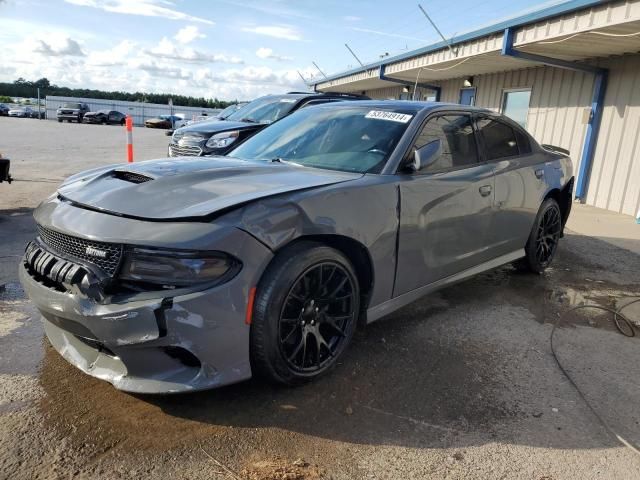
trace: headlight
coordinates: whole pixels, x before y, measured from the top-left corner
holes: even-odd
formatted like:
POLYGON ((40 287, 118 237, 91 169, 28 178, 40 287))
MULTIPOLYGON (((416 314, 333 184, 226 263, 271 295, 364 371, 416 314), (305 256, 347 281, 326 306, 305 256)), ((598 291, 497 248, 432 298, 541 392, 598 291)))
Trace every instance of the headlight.
POLYGON ((120 278, 126 280, 156 284, 166 287, 194 285, 200 283, 207 283, 220 279, 238 269, 239 263, 233 258, 221 252, 187 252, 134 248, 126 254, 120 278))
POLYGON ((236 141, 239 136, 239 131, 230 131, 228 132, 224 132, 213 135, 206 143, 206 147, 214 149, 219 149, 224 148, 236 141))

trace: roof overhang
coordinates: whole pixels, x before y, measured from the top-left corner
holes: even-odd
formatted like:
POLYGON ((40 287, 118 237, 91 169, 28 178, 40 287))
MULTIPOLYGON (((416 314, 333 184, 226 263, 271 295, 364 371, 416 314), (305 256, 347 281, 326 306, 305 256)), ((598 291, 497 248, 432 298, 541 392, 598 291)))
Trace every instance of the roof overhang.
MULTIPOLYGON (((612 2, 599 2, 586 8, 521 26, 515 28, 514 47, 523 52, 577 62, 598 58, 640 52, 640 0, 627 0, 612 2)), ((316 90, 352 92, 382 88, 395 85, 379 78, 380 66, 384 65, 386 77, 405 81, 425 83, 436 83, 443 80, 519 69, 533 66, 537 63, 501 55, 504 33, 499 31, 453 44, 455 55, 444 45, 434 50, 416 51, 414 55, 405 55, 401 58, 391 59, 328 79, 316 84, 316 90)))

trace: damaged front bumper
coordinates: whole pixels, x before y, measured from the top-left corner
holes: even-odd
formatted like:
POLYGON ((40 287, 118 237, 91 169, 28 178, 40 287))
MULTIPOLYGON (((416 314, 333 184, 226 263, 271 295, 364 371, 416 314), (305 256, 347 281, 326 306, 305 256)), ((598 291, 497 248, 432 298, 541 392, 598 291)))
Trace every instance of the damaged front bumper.
MULTIPOLYGON (((209 389, 251 378, 249 355, 249 325, 244 324, 249 289, 256 284, 272 253, 252 237, 237 229, 224 229, 224 233, 214 231, 212 241, 238 258, 247 259, 238 274, 227 282, 204 290, 185 289, 149 292, 107 297, 102 301, 93 299, 76 289, 65 290, 51 285, 31 269, 26 255, 19 269, 20 280, 27 294, 44 318, 45 331, 53 347, 69 362, 88 374, 112 383, 117 389, 138 393, 175 393, 209 389)), ((100 215, 102 228, 110 228, 111 232, 135 232, 135 221, 77 209, 74 220, 81 215, 92 224, 95 215, 100 215)), ((145 222, 145 228, 166 229, 168 225, 145 222)), ((56 219, 57 214, 72 207, 59 205, 52 219, 56 219)))

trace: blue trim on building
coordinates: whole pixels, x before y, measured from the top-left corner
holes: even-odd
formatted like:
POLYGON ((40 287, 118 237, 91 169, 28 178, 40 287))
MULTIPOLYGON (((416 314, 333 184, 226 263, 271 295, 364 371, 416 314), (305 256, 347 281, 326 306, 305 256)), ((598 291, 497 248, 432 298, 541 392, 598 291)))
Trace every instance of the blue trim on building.
POLYGON ((608 70, 583 63, 571 62, 544 56, 536 55, 516 50, 513 46, 515 32, 515 28, 507 28, 504 32, 502 51, 502 55, 518 58, 556 67, 595 74, 594 87, 591 106, 591 112, 587 128, 577 180, 575 194, 575 198, 584 201, 586 194, 594 156, 597 144, 597 140, 602 118, 608 78, 608 70))
MULTIPOLYGON (((614 0, 570 0, 565 2, 522 15, 461 35, 452 38, 450 42, 451 46, 500 32, 508 28, 513 28, 565 14, 603 4, 608 3, 614 0)), ((447 42, 442 41, 408 52, 360 67, 346 71, 307 83, 311 85, 316 85, 345 77, 353 74, 365 72, 379 67, 442 49, 448 46, 447 42)))

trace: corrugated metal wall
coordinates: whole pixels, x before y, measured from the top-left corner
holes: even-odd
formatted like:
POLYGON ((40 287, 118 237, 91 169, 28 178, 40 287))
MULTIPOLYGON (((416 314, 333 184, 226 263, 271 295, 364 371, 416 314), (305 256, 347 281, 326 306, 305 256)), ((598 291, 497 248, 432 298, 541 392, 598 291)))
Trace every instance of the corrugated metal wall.
MULTIPOLYGON (((605 103, 605 108, 587 196, 587 204, 635 216, 640 206, 640 55, 629 55, 601 62, 602 66, 610 67, 610 78, 605 103)), ((586 130, 585 111, 590 107, 593 88, 593 75, 550 67, 537 67, 526 69, 475 76, 474 85, 477 89, 476 105, 500 112, 504 89, 532 88, 527 130, 541 143, 552 144, 570 150, 576 173, 581 159, 586 130)), ((457 103, 463 83, 461 78, 440 82, 442 89, 442 101, 457 103)), ((403 86, 366 91, 372 98, 399 98, 403 86)))
POLYGON ((640 54, 612 59, 604 64, 610 68, 609 83, 605 100, 605 107, 587 196, 587 203, 599 207, 636 216, 640 206, 640 54))
MULTIPOLYGON (((103 99, 66 97, 58 96, 47 96, 45 101, 46 109, 46 118, 55 120, 57 108, 67 102, 74 103, 86 103, 91 111, 104 110, 104 109, 115 110, 132 116, 135 125, 143 125, 145 120, 151 118, 161 115, 168 115, 172 112, 168 105, 103 99)), ((203 113, 210 115, 217 113, 221 110, 197 107, 187 107, 174 105, 173 110, 174 114, 185 114, 185 118, 190 119, 203 113)))

